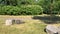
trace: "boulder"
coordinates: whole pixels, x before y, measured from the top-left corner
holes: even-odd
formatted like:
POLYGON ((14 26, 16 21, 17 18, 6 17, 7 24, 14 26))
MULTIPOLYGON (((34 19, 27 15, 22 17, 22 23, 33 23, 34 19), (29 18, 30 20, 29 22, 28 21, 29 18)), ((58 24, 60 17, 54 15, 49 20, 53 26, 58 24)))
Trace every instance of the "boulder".
POLYGON ((47 34, 58 34, 58 30, 56 29, 59 29, 52 25, 48 25, 47 24, 46 29, 47 34))
POLYGON ((60 27, 58 27, 58 34, 60 34, 60 27))

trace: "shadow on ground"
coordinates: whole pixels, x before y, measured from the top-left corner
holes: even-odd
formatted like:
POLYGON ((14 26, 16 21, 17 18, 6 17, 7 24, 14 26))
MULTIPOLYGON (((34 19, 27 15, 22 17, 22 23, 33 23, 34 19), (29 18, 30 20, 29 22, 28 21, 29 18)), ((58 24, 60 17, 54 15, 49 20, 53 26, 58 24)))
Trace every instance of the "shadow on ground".
POLYGON ((47 24, 53 24, 60 23, 60 17, 59 16, 51 15, 49 16, 34 16, 33 19, 38 19, 42 21, 47 24))

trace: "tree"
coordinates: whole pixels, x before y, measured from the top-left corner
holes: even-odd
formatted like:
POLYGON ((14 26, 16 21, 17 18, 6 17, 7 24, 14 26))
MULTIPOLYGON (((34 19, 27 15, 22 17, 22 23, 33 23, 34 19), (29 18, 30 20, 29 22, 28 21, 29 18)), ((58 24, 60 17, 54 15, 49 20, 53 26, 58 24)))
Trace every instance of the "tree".
POLYGON ((4 2, 5 5, 15 5, 13 6, 17 5, 17 0, 1 0, 0 3, 4 2))
POLYGON ((60 8, 59 9, 60 3, 59 4, 60 0, 40 0, 38 4, 42 6, 44 9, 44 13, 50 14, 54 13, 58 13, 57 12, 60 8), (56 10, 57 10, 57 11, 56 12, 56 10))

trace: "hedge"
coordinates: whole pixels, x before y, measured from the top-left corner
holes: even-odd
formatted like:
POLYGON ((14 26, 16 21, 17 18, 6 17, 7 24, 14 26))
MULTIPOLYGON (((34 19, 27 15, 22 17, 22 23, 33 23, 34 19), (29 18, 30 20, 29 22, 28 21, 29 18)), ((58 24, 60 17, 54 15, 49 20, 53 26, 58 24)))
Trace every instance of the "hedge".
MULTIPOLYGON (((1 15, 37 15, 42 14, 43 10, 41 6, 37 5, 26 5, 18 7, 16 6, 3 6, 1 11, 0 12, 1 15)), ((0 7, 0 9, 1 9, 1 8, 0 7)))
POLYGON ((38 5, 28 5, 26 6, 21 6, 22 13, 23 12, 24 12, 28 15, 38 15, 42 13, 43 11, 42 7, 38 5))

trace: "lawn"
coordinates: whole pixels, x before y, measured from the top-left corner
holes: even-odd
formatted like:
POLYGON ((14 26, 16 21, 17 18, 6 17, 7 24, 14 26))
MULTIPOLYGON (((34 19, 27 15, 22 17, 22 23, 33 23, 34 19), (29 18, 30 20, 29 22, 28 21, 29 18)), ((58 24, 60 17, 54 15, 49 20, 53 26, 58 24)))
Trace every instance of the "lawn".
MULTIPOLYGON (((46 26, 47 25, 49 24, 47 24, 42 21, 37 19, 38 20, 34 19, 31 19, 33 16, 3 16, 5 15, 1 16, 0 14, 0 34, 46 34, 46 32, 44 32, 44 30, 46 26), (9 19, 7 18, 24 18, 25 19, 25 23, 19 24, 15 24, 8 26, 5 25, 5 19, 9 19), (30 19, 28 19, 29 17, 30 19), (27 18, 27 19, 26 20, 26 18, 27 18)), ((52 24, 55 25, 59 25, 57 24, 52 24)))

